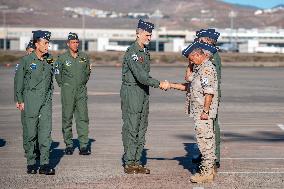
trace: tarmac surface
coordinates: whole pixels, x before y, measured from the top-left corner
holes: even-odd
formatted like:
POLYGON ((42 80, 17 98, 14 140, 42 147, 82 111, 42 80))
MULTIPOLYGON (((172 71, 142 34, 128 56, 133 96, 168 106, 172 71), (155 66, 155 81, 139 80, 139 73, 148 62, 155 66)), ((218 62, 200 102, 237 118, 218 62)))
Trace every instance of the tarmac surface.
MULTIPOLYGON (((56 167, 56 176, 32 175, 26 175, 26 162, 22 146, 22 130, 20 122, 20 113, 15 107, 13 100, 13 85, 14 69, 0 68, 0 185, 0 189, 9 188, 102 188, 108 189, 117 188, 177 189, 191 188, 195 189, 212 188, 284 188, 284 67, 266 68, 233 68, 227 67, 223 69, 222 84, 222 101, 220 109, 220 120, 222 133, 221 166, 215 181, 209 184, 191 184, 189 178, 195 170, 195 165, 191 163, 192 156, 197 154, 194 137, 193 122, 184 112, 185 93, 178 91, 162 91, 158 89, 151 89, 149 126, 146 136, 146 143, 143 155, 143 160, 151 170, 151 175, 127 175, 123 173, 121 158, 123 152, 121 136, 121 129, 122 125, 119 94, 121 69, 117 67, 98 67, 93 70, 88 86, 89 96, 88 103, 89 107, 90 129, 89 135, 92 154, 86 157, 78 156, 78 147, 72 156, 64 155, 64 144, 61 131, 61 106, 59 89, 56 84, 53 103, 53 120, 51 164, 56 167)), ((178 67, 152 67, 151 75, 160 80, 183 82, 184 68, 178 67)), ((73 126, 74 140, 77 137, 75 126, 73 126)), ((76 139, 74 144, 79 145, 76 139)))

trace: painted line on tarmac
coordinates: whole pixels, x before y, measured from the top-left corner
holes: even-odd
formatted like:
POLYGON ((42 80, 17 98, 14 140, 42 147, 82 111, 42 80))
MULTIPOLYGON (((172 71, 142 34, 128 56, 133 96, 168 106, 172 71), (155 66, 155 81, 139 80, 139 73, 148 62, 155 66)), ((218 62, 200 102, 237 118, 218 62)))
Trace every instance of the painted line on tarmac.
POLYGON ((284 160, 284 156, 283 158, 279 157, 280 158, 220 158, 223 160, 284 160))
MULTIPOLYGON (((88 95, 96 96, 100 96, 113 95, 117 95, 121 93, 113 92, 94 92, 90 91, 89 93, 88 91, 88 95)), ((60 92, 55 92, 52 94, 59 95, 60 95, 60 92)))
POLYGON ((284 174, 284 172, 244 172, 246 171, 242 172, 243 171, 237 172, 232 172, 234 171, 231 172, 227 171, 229 172, 222 171, 224 172, 219 171, 221 172, 218 171, 218 173, 223 174, 284 174))
POLYGON ((284 131, 284 125, 282 124, 277 124, 278 127, 284 131))

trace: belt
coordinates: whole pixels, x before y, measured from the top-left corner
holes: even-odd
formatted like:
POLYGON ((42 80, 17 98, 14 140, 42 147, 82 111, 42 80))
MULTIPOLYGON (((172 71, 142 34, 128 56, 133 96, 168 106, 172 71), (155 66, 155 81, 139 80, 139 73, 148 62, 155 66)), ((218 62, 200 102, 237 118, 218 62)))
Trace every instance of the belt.
POLYGON ((135 86, 139 84, 136 83, 132 83, 126 82, 122 82, 123 85, 130 86, 135 86))

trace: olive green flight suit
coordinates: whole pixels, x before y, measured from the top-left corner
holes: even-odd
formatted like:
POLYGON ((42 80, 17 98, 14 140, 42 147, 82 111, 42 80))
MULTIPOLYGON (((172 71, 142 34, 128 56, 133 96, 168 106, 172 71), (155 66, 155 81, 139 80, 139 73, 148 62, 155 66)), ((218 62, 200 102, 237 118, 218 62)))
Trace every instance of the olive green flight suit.
POLYGON ((160 82, 149 75, 150 69, 150 55, 149 51, 145 47, 144 49, 139 46, 137 42, 135 42, 128 48, 124 56, 122 68, 122 83, 120 93, 123 124, 122 131, 122 137, 124 149, 124 154, 123 159, 126 165, 129 165, 134 163, 141 164, 140 160, 141 158, 145 143, 145 135, 147 128, 148 124, 149 104, 149 86, 157 88, 159 87, 160 82))
MULTIPOLYGON (((220 103, 221 95, 221 71, 222 67, 220 55, 219 55, 217 51, 212 58, 212 63, 213 63, 216 69, 218 82, 218 104, 220 103)), ((216 148, 215 152, 216 158, 216 162, 220 162, 220 141, 221 143, 220 134, 220 126, 218 120, 218 113, 217 111, 216 117, 213 121, 214 130, 215 134, 216 148)))
POLYGON ((53 82, 53 60, 51 56, 47 54, 43 60, 38 59, 34 51, 33 53, 22 58, 16 72, 15 79, 15 101, 20 103, 24 102, 23 123, 23 140, 24 146, 26 152, 27 162, 28 165, 34 165, 36 162, 36 152, 35 154, 37 140, 38 140, 40 153, 40 165, 49 164, 49 152, 51 143, 52 115, 52 104, 53 82))
POLYGON ((56 62, 55 75, 56 80, 58 84, 61 89, 62 117, 62 129, 64 140, 66 147, 73 147, 73 143, 72 124, 73 114, 75 115, 76 125, 77 132, 80 145, 80 149, 87 147, 89 141, 88 134, 89 120, 88 116, 87 99, 88 99, 87 92, 87 87, 86 85, 89 79, 91 71, 89 59, 87 55, 81 52, 78 52, 78 56, 75 58, 72 57, 69 50, 68 51, 59 56, 56 62))
MULTIPOLYGON (((17 103, 16 92, 17 81, 18 82, 16 71, 17 72, 19 65, 20 64, 17 64, 15 69, 14 84, 14 102, 17 103)), ((22 133, 23 139, 23 145, 24 151, 26 154, 27 150, 27 138, 26 129, 23 129, 23 135, 22 133)), ((24 111, 21 111, 21 120, 22 128, 26 128, 25 123, 24 111)))

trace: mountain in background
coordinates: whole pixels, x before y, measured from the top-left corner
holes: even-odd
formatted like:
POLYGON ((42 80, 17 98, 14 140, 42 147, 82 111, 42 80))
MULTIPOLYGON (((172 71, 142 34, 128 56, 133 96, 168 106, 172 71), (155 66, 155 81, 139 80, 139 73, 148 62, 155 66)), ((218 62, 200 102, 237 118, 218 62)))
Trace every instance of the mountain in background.
MULTIPOLYGON (((159 25, 168 29, 186 29, 191 30, 210 27, 223 28, 229 28, 231 21, 228 15, 233 10, 236 14, 234 21, 234 28, 258 28, 271 27, 284 28, 284 9, 281 9, 282 5, 276 7, 277 11, 261 11, 255 7, 232 4, 214 0, 131 0, 133 1, 125 0, 50 0, 46 1, 40 0, 0 0, 0 12, 5 11, 6 25, 12 26, 35 27, 63 27, 82 28, 82 15, 79 11, 83 8, 88 8, 88 15, 85 16, 86 28, 110 28, 131 29, 136 27, 138 17, 132 16, 138 13, 140 16, 146 13, 151 16, 158 8, 161 12, 164 18, 159 19, 159 25)), ((157 19, 150 17, 150 21, 157 24, 157 19)), ((3 22, 3 14, 0 14, 0 23, 3 22)))

